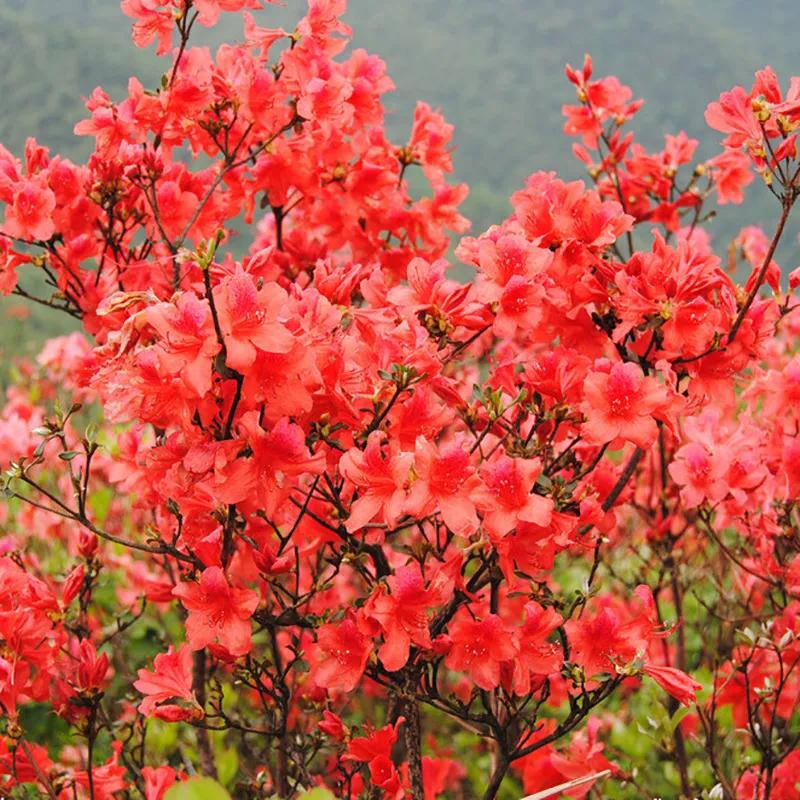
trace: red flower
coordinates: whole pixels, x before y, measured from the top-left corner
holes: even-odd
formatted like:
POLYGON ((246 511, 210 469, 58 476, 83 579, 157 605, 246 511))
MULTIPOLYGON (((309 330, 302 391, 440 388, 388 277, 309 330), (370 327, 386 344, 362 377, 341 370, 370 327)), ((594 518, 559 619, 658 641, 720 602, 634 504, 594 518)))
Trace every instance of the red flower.
POLYGON ((643 658, 652 640, 663 637, 666 633, 659 625, 652 591, 646 585, 639 585, 634 591, 634 599, 629 607, 614 602, 609 598, 605 598, 599 611, 568 621, 565 625, 570 644, 572 660, 583 667, 586 677, 590 678, 602 673, 614 675, 618 668, 631 664, 636 658, 643 658))
POLYGON ((482 300, 490 302, 495 301, 501 296, 501 291, 515 277, 532 281, 538 276, 545 274, 554 259, 553 252, 548 249, 532 245, 523 235, 510 234, 482 237, 478 240, 465 240, 478 246, 473 254, 463 242, 457 254, 465 260, 475 263, 480 273, 479 295, 482 300))
POLYGON ((401 798, 404 794, 399 773, 390 758, 385 755, 378 755, 369 762, 370 777, 374 785, 380 788, 390 796, 399 795, 401 798))
POLYGON ((390 671, 396 671, 402 668, 408 660, 411 643, 425 649, 430 649, 432 645, 428 628, 429 617, 433 610, 444 601, 445 595, 441 586, 426 588, 418 563, 398 569, 387 581, 390 594, 381 586, 371 595, 364 608, 365 616, 378 622, 383 632, 384 642, 378 654, 385 668, 390 671))
POLYGON ((82 640, 79 649, 78 672, 75 687, 79 692, 90 692, 102 690, 105 677, 109 667, 109 659, 107 653, 98 654, 93 644, 88 640, 82 640))
POLYGON ((70 573, 64 581, 62 588, 62 607, 67 608, 79 593, 84 583, 86 571, 83 565, 79 563, 70 573))
POLYGON ((6 237, 0 235, 0 294, 6 296, 12 293, 16 287, 18 282, 18 277, 16 271, 17 267, 29 260, 29 256, 18 253, 12 249, 12 242, 6 237))
POLYGON ((47 747, 30 742, 25 742, 26 747, 13 746, 19 743, 9 737, 3 736, 0 740, 0 768, 4 776, 14 775, 19 784, 30 783, 36 783, 40 775, 49 775, 54 768, 54 764, 49 757, 47 747))
POLYGON ((544 314, 544 300, 546 296, 544 287, 521 276, 513 276, 503 289, 498 300, 496 316, 493 327, 495 333, 501 337, 513 337, 519 329, 523 334, 533 331, 540 323, 544 314))
POLYGON ((763 133, 753 109, 748 95, 742 87, 736 86, 732 90, 722 93, 718 101, 709 103, 705 113, 705 121, 711 128, 729 134, 724 141, 726 147, 737 148, 745 144, 750 148, 754 150, 759 148, 763 140, 763 133))
POLYGON ((410 157, 421 164, 426 175, 434 184, 443 181, 443 173, 452 171, 451 144, 454 128, 438 111, 434 111, 427 103, 417 102, 415 109, 412 130, 408 145, 410 157))
POLYGON ((8 716, 13 719, 17 717, 17 703, 20 698, 25 696, 25 691, 31 675, 31 668, 26 661, 16 659, 12 662, 0 656, 0 703, 8 716))
POLYGON ((243 371, 250 367, 255 360, 258 351, 269 353, 288 353, 295 344, 294 336, 278 319, 287 302, 286 292, 274 283, 266 283, 258 290, 250 276, 243 272, 238 272, 220 282, 214 293, 221 330, 226 349, 226 364, 233 369, 243 371))
MULTIPOLYGON (((616 771, 616 767, 603 754, 604 744, 597 738, 602 723, 597 718, 590 718, 585 728, 569 738, 565 752, 558 752, 550 744, 538 749, 515 764, 515 768, 522 773, 524 792, 529 793, 536 793, 607 770, 616 771)), ((595 783, 592 779, 585 782, 563 793, 571 798, 585 798, 595 783)), ((552 732, 552 722, 548 721, 537 736, 542 737, 552 732)), ((554 792, 552 798, 561 797, 562 793, 554 792)))
POLYGON ((323 720, 319 722, 317 727, 322 731, 335 740, 342 741, 349 737, 350 733, 349 728, 344 724, 339 716, 327 710, 323 710, 323 720))
POLYGON ((701 684, 694 680, 691 676, 676 668, 651 664, 647 664, 642 668, 643 673, 654 679, 665 691, 681 703, 687 705, 696 701, 696 692, 702 688, 701 684))
POLYGON ((158 39, 157 55, 163 55, 169 52, 175 22, 172 10, 157 0, 122 0, 121 6, 122 12, 135 20, 133 27, 133 40, 137 47, 143 48, 148 46, 153 40, 158 39))
POLYGON ((450 633, 452 645, 445 659, 446 666, 455 671, 468 673, 472 681, 480 688, 488 690, 498 687, 500 680, 500 667, 502 662, 511 661, 517 654, 517 649, 503 621, 496 614, 490 614, 485 619, 478 621, 462 617, 453 624, 450 633))
POLYGON ((484 462, 480 470, 481 484, 472 491, 470 497, 483 516, 483 525, 492 536, 501 538, 514 529, 518 521, 528 522, 543 526, 549 523, 552 515, 553 503, 549 498, 533 493, 534 486, 542 470, 542 463, 538 458, 524 459, 512 458, 502 453, 491 461, 484 462))
POLYGON ((92 780, 90 785, 88 772, 84 770, 74 772, 73 777, 76 785, 84 790, 78 796, 90 797, 89 788, 92 784, 95 800, 111 800, 127 787, 127 782, 125 778, 127 771, 125 767, 119 764, 120 754, 123 746, 121 741, 117 740, 112 743, 113 752, 109 759, 103 764, 92 769, 92 780))
POLYGON ((587 418, 581 429, 584 437, 590 442, 600 444, 610 443, 620 439, 631 442, 644 449, 649 448, 659 434, 654 416, 662 417, 669 403, 666 391, 655 378, 644 375, 640 367, 632 363, 598 361, 585 379, 584 388, 584 401, 580 407, 587 418))
POLYGON ((521 696, 527 695, 531 689, 531 677, 549 675, 559 670, 563 662, 563 651, 559 645, 547 639, 563 622, 563 618, 551 608, 544 608, 531 600, 526 606, 526 619, 522 627, 518 630, 516 638, 519 652, 514 661, 514 691, 521 696))
POLYGON ((366 737, 360 737, 352 739, 346 751, 342 757, 342 761, 358 761, 368 763, 372 783, 383 790, 389 797, 398 800, 404 796, 403 788, 400 776, 391 758, 391 752, 394 744, 397 740, 397 732, 400 725, 405 721, 405 717, 399 717, 393 725, 387 725, 380 729, 371 731, 366 737))
POLYGON ((361 633, 353 616, 347 616, 342 621, 321 626, 317 632, 317 648, 313 655, 315 666, 313 677, 317 685, 329 690, 352 691, 362 678, 371 649, 371 641, 361 633))
POLYGON ((165 713, 170 715, 170 719, 174 719, 176 712, 183 719, 191 719, 203 716, 203 710, 199 707, 193 691, 192 663, 193 657, 191 648, 183 643, 177 652, 170 646, 167 652, 155 655, 153 672, 143 668, 138 671, 138 680, 133 684, 136 689, 146 696, 139 705, 138 709, 143 715, 164 718, 165 713), (173 704, 165 706, 163 702, 173 698, 179 698, 192 704, 193 708, 183 708, 173 704))
MULTIPOLYGON (((261 0, 194 0, 194 6, 199 13, 199 19, 200 23, 206 26, 213 26, 217 24, 221 11, 234 12, 249 9, 258 10, 262 8, 261 0)), ((275 0, 265 0, 268 2, 275 2, 275 0)))
POLYGON ((722 205, 731 202, 739 205, 743 200, 743 189, 755 179, 751 167, 751 163, 747 156, 738 150, 726 150, 707 162, 713 170, 714 185, 717 193, 718 202, 722 205))
POLYGON ((184 582, 175 587, 172 594, 179 598, 189 613, 186 623, 187 637, 192 650, 200 650, 216 641, 233 656, 241 656, 250 651, 252 645, 250 618, 259 603, 259 595, 250 589, 233 587, 229 584, 221 567, 213 566, 203 571, 199 582, 184 582))
POLYGON ((346 752, 341 758, 345 761, 354 761, 369 762, 378 757, 389 757, 394 745, 397 740, 399 727, 405 722, 405 717, 399 717, 394 724, 390 724, 376 730, 370 730, 367 736, 353 738, 350 742, 346 752))
POLYGON ((478 524, 474 503, 469 496, 471 491, 477 488, 480 482, 476 476, 471 456, 459 442, 452 442, 438 447, 419 436, 416 445, 414 469, 417 476, 406 499, 405 510, 410 515, 424 517, 438 511, 447 527, 456 534, 469 535, 477 530, 478 524))
POLYGON ((413 457, 411 453, 382 452, 383 433, 374 430, 368 437, 367 446, 363 452, 355 447, 342 456, 339 463, 339 471, 358 491, 358 497, 352 504, 346 525, 348 532, 355 532, 379 517, 390 527, 394 527, 399 520, 405 499, 405 490, 413 457))
POLYGON ((564 125, 564 132, 568 135, 582 135, 584 144, 588 147, 596 148, 598 138, 603 132, 605 123, 610 120, 620 124, 634 116, 641 106, 643 101, 639 100, 631 102, 632 90, 613 75, 593 81, 589 80, 593 69, 591 57, 587 54, 581 69, 577 71, 568 64, 565 70, 568 80, 576 86, 581 105, 576 106, 564 105, 561 112, 568 118, 564 125))
POLYGON ((239 419, 238 429, 249 445, 252 452, 250 459, 238 458, 222 471, 218 493, 219 499, 229 503, 239 503, 252 497, 267 516, 273 516, 278 508, 284 503, 303 476, 317 474, 324 468, 325 458, 324 453, 310 454, 302 428, 285 418, 278 421, 268 432, 259 425, 258 412, 248 412, 239 419))
POLYGON ((170 373, 179 373, 188 388, 199 397, 204 397, 212 387, 212 360, 220 348, 214 333, 210 311, 207 301, 198 299, 193 293, 183 293, 172 303, 161 303, 148 309, 146 315, 149 322, 156 330, 161 338, 159 345, 160 361, 170 373))
POLYGON ((511 199, 516 218, 531 241, 541 247, 557 246, 567 242, 579 242, 594 248, 603 248, 611 244, 633 226, 633 217, 624 213, 620 204, 614 201, 602 201, 597 191, 591 190, 587 191, 582 181, 576 181, 568 184, 556 178, 554 173, 539 172, 529 177, 526 182, 526 188, 515 193, 511 199))
POLYGON ((466 770, 462 764, 452 758, 435 758, 428 756, 423 756, 422 761, 423 782, 425 790, 425 800, 434 800, 441 795, 455 788, 455 784, 466 777, 466 770))
POLYGON ((681 499, 687 508, 693 508, 699 505, 705 500, 716 503, 723 499, 728 493, 727 473, 731 462, 732 454, 723 452, 712 453, 703 445, 697 442, 690 442, 678 449, 675 455, 675 459, 668 467, 669 475, 681 488, 680 493, 681 499))
POLYGON ((175 782, 177 778, 176 772, 172 767, 164 765, 156 768, 147 766, 142 769, 142 774, 145 784, 145 800, 162 800, 166 792, 175 782))
POLYGON ((639 640, 633 639, 617 613, 610 608, 604 608, 594 616, 585 615, 578 621, 570 621, 567 625, 572 657, 574 661, 582 666, 587 678, 591 678, 602 673, 607 674, 615 674, 617 665, 625 665, 635 657, 644 643, 639 640))

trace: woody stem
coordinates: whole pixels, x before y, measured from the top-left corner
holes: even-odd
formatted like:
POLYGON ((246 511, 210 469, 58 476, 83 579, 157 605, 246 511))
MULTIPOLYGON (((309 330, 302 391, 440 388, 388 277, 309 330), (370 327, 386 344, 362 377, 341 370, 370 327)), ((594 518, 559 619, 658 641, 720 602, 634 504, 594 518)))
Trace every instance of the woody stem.
POLYGON ((483 800, 495 800, 503 780, 508 769, 508 762, 503 754, 499 754, 489 783, 483 796, 483 800))
MULTIPOLYGON (((207 776, 213 778, 217 777, 216 767, 208 730, 198 726, 196 730, 197 742, 202 772, 207 776)), ((205 708, 206 698, 206 654, 204 649, 198 651, 194 654, 193 671, 193 690, 198 703, 201 708, 205 708)))
POLYGON ((732 344, 747 313, 763 284, 769 267, 781 238, 797 195, 795 187, 791 185, 786 188, 782 201, 782 213, 760 270, 732 326, 728 336, 727 345, 732 344))
POLYGON ((421 744, 421 724, 419 703, 413 697, 404 704, 407 717, 404 728, 404 737, 409 767, 409 775, 411 787, 411 800, 424 800, 425 794, 422 767, 421 744))

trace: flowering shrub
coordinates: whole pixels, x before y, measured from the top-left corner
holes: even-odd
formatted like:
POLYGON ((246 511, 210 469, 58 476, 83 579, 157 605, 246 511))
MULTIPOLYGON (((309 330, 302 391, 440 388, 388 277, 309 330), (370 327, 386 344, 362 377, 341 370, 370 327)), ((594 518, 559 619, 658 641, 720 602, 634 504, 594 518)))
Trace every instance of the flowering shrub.
POLYGON ((448 278, 450 237, 468 230, 459 208, 468 188, 450 180, 452 127, 426 103, 418 104, 407 141, 396 145, 385 137, 382 96, 393 87, 380 58, 347 48, 346 0, 312 0, 293 32, 270 27, 260 0, 122 0, 137 44, 168 58, 161 85, 147 89, 134 77, 120 102, 95 89, 75 133, 94 138, 94 152, 83 166, 52 155, 31 139, 21 160, 0 147, 0 288, 74 316, 86 332, 48 342, 36 363, 20 363, 0 415, 0 454, 6 474, 0 561, 0 780, 3 796, 64 798, 286 798, 587 797, 797 798, 800 761, 800 372, 797 270, 784 279, 774 257, 799 193, 800 78, 784 94, 769 68, 709 104, 705 120, 725 136, 719 156, 695 164, 695 141, 680 132, 649 153, 626 130, 642 104, 615 78, 593 79, 591 59, 566 71, 578 104, 565 106, 565 128, 594 185, 537 172, 511 197, 512 215, 479 236, 460 238, 454 256, 475 271, 466 284, 448 278), (706 229, 712 203, 741 202, 756 173, 778 202, 775 232, 746 227, 720 262, 706 229), (190 44, 193 27, 214 25, 221 13, 241 13, 244 41, 211 51, 190 44), (237 260, 232 245, 255 224, 248 254, 237 260), (751 274, 743 287, 732 278, 742 261, 751 274))

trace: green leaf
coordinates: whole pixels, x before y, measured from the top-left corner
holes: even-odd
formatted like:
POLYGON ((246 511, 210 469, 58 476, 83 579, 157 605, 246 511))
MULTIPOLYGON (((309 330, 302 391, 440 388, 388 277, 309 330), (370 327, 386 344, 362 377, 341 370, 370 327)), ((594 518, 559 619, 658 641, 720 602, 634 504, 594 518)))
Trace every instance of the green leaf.
POLYGON ((99 524, 104 524, 114 495, 110 487, 106 486, 97 489, 89 496, 89 506, 99 524))
POLYGON ((304 793, 298 797, 298 800, 335 800, 334 795, 328 790, 322 787, 318 787, 304 793))
POLYGON ((670 727, 672 734, 674 732, 682 720, 689 714, 692 709, 688 706, 681 706, 672 716, 670 723, 670 727))
POLYGON ((236 749, 232 748, 227 748, 224 744, 225 740, 223 732, 216 732, 212 737, 215 754, 215 761, 217 768, 217 776, 220 783, 225 786, 230 786, 237 774, 239 766, 239 761, 236 749))
POLYGON ((164 796, 164 800, 231 800, 230 795, 219 783, 209 778, 202 777, 189 779, 188 781, 177 783, 170 787, 164 796))

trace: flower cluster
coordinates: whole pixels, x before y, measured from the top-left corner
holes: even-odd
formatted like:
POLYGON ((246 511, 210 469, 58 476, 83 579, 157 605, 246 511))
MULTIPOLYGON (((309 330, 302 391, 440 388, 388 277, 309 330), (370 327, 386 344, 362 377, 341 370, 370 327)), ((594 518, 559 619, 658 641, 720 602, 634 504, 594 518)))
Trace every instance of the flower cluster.
POLYGON ((122 0, 136 43, 170 59, 163 81, 149 90, 133 77, 120 102, 97 88, 74 132, 95 142, 86 164, 72 164, 29 140, 23 160, 0 148, 0 290, 40 301, 79 320, 84 332, 48 343, 36 364, 24 364, 0 414, 0 454, 7 477, 0 543, 0 705, 0 784, 13 796, 26 783, 54 798, 169 800, 194 771, 228 785, 239 798, 297 797, 314 788, 343 798, 497 797, 502 785, 583 797, 609 774, 620 796, 800 797, 791 784, 798 751, 800 550, 800 365, 795 274, 784 293, 775 253, 799 192, 797 78, 785 100, 771 71, 760 72, 750 96, 738 87, 708 107, 707 122, 727 134, 722 154, 691 167, 697 143, 680 131, 651 154, 623 132, 642 104, 615 78, 592 79, 592 60, 566 72, 579 101, 563 111, 591 184, 539 171, 511 199, 512 215, 479 235, 459 238, 454 257, 475 272, 468 283, 448 277, 451 236, 469 228, 459 209, 468 189, 450 179, 453 128, 430 105, 418 103, 407 142, 395 145, 385 137, 383 95, 394 87, 380 58, 347 46, 346 0, 313 0, 293 31, 265 26, 270 13, 256 0, 122 0), (752 272, 742 287, 714 252, 706 228, 709 202, 742 202, 754 164, 782 205, 776 232, 745 228, 730 249, 752 272), (194 25, 212 26, 223 12, 241 15, 244 39, 211 52, 190 42, 194 25), (652 721, 651 762, 621 733, 652 721), (56 714, 73 738, 45 735, 33 722, 43 709, 56 714), (48 297, 25 287, 34 267, 53 291, 48 297), (252 231, 246 256, 233 246, 245 230, 252 231))

